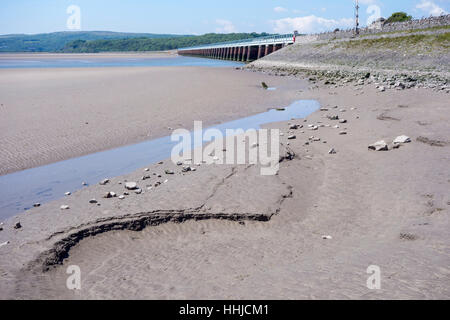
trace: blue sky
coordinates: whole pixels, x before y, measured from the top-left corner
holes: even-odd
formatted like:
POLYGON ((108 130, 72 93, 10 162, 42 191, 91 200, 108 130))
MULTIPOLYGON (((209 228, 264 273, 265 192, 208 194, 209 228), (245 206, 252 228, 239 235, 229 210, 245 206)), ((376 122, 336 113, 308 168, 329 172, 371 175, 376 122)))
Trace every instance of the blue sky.
MULTIPOLYGON (((96 30, 159 33, 190 34, 201 34, 211 32, 268 32, 287 33, 296 30, 302 33, 319 32, 353 26, 353 0, 316 0, 312 1, 292 0, 242 0, 238 1, 232 0, 221 1, 213 0, 166 0, 160 1, 146 0, 0 0, 0 34, 22 33, 33 34, 68 30, 66 22, 69 16, 66 11, 71 4, 80 7, 81 31, 96 30)), ((360 0, 362 26, 379 14, 385 18, 395 11, 405 11, 416 17, 435 15, 450 12, 450 0, 360 0)))

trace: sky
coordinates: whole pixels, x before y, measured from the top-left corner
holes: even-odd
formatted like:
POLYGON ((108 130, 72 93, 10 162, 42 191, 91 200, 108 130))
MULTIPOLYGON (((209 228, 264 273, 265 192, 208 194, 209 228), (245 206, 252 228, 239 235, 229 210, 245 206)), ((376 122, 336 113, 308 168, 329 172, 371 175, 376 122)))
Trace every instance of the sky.
MULTIPOLYGON (((333 30, 337 28, 348 28, 354 26, 354 0, 232 0, 219 1, 215 0, 63 0, 0 0, 0 34, 30 34, 77 30, 86 31, 108 31, 177 34, 190 34, 246 32, 290 33, 296 30, 302 33, 312 33, 333 30), (79 9, 67 11, 71 6, 79 9)), ((417 18, 450 13, 450 0, 360 0, 360 19, 363 26, 379 17, 389 17, 393 12, 404 11, 417 18)))

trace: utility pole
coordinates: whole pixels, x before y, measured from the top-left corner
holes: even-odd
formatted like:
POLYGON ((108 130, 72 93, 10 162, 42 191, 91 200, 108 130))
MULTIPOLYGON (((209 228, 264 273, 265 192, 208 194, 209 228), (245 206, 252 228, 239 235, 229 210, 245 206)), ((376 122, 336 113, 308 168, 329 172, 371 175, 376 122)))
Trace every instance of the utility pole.
POLYGON ((358 35, 359 33, 359 2, 360 1, 356 0, 355 9, 355 34, 358 35))

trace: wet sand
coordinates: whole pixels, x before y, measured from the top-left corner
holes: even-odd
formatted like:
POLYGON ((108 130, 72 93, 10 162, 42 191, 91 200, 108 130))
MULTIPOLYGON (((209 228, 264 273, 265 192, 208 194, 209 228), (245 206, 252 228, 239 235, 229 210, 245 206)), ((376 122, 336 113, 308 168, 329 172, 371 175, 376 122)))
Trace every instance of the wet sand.
MULTIPOLYGON (((243 73, 233 69, 190 67, 122 67, 116 68, 21 69, 0 69, 0 143, 2 150, 0 157, 0 175, 92 153, 160 137, 170 135, 173 129, 180 128, 192 129, 194 120, 202 120, 205 126, 227 121, 261 112, 280 105, 288 105, 298 98, 298 88, 303 88, 302 81, 251 73, 243 73), (261 80, 279 88, 275 91, 266 91, 261 88, 261 80)), ((100 55, 106 57, 114 57, 117 55, 100 55)))
MULTIPOLYGON (((0 267, 2 274, 0 298, 153 299, 450 299, 449 171, 450 153, 449 129, 450 115, 447 94, 424 89, 378 91, 373 85, 365 85, 363 94, 351 84, 340 88, 319 87, 296 94, 296 99, 317 99, 327 111, 317 111, 305 121, 288 121, 306 126, 291 132, 298 138, 287 141, 289 122, 271 124, 268 128, 279 128, 286 134, 281 138, 282 150, 289 143, 296 156, 293 160, 281 162, 278 176, 261 176, 257 166, 202 165, 194 172, 182 173, 181 168, 166 160, 163 164, 149 165, 150 181, 142 181, 143 169, 122 177, 111 178, 110 184, 93 186, 6 221, 0 234, 0 242, 11 241, 0 248, 0 267), (386 152, 368 151, 368 145, 383 139, 390 144, 394 138, 404 134, 411 137, 412 142, 386 152), (132 193, 123 200, 101 198, 108 191, 123 193, 125 180, 138 182, 145 192, 139 195, 132 193), (76 264, 81 268, 82 290, 74 292, 66 288, 66 268, 76 264), (371 264, 381 267, 381 290, 370 290, 366 287, 367 269, 371 264), (326 115, 336 115, 348 121, 344 125, 328 119, 326 115), (308 124, 325 125, 316 131, 308 130, 308 124), (102 206, 88 204, 91 198, 98 199, 102 206), (166 169, 174 170, 176 175, 164 175, 166 169), (163 182, 161 186, 145 189, 156 182, 163 182), (70 205, 70 210, 59 210, 63 204, 70 205), (311 143, 310 136, 322 139, 311 143), (13 229, 18 221, 23 228, 13 229), (333 147, 337 154, 327 153, 333 147)), ((243 79, 256 75, 245 72, 228 71, 243 79)))

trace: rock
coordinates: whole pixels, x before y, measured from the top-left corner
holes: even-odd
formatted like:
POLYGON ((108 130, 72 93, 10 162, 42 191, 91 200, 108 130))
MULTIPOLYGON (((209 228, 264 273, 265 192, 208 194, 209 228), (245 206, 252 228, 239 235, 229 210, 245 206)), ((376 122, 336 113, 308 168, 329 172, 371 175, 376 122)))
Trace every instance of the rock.
POLYGON ((339 135, 347 135, 347 132, 346 131, 343 131, 339 132, 339 135))
POLYGON ((308 129, 310 130, 316 131, 320 128, 318 126, 313 126, 308 129))
POLYGON ((108 199, 110 198, 113 198, 117 196, 116 193, 112 192, 109 192, 103 197, 108 199))
POLYGON ((383 92, 387 89, 383 86, 381 86, 377 89, 381 92, 383 92))
POLYGON ((67 210, 71 208, 67 205, 63 205, 59 208, 62 210, 67 210))
POLYGON ((334 148, 333 148, 329 150, 328 154, 336 154, 336 152, 334 148))
POLYGON ((275 109, 277 110, 275 111, 284 111, 287 109, 283 107, 279 107, 275 109))
POLYGON ((165 170, 165 174, 168 175, 172 175, 175 173, 173 171, 169 170, 165 170))
POLYGON ((36 203, 32 206, 35 207, 39 207, 42 205, 40 203, 36 203))
POLYGON ((405 143, 410 143, 411 141, 411 140, 408 136, 402 135, 403 136, 398 136, 393 142, 394 145, 397 145, 405 143))
POLYGON ((142 178, 143 181, 150 179, 151 179, 151 175, 144 175, 142 178))
POLYGON ((339 123, 343 124, 347 123, 347 120, 343 119, 341 119, 340 118, 339 123))
POLYGON ((65 196, 70 196, 71 194, 71 192, 67 192, 66 191, 65 196))
POLYGON ((14 229, 18 229, 22 228, 22 226, 20 222, 18 222, 14 225, 14 229))
POLYGON ((11 242, 7 241, 6 242, 0 243, 0 247, 2 247, 7 245, 11 242))
POLYGON ((322 239, 325 240, 331 240, 332 238, 332 236, 326 235, 322 236, 322 239))
POLYGON ((134 192, 137 194, 142 194, 143 190, 142 192, 142 189, 138 189, 134 192))
POLYGON ((179 160, 176 164, 177 166, 181 166, 183 163, 180 161, 179 160))
POLYGON ((102 180, 99 184, 101 185, 105 185, 109 183, 111 181, 109 179, 106 179, 102 180))
POLYGON ((299 125, 295 124, 294 125, 290 125, 289 129, 291 130, 295 130, 299 129, 299 125))
POLYGON ((82 182, 82 186, 87 186, 88 184, 86 182, 82 182))
POLYGON ((329 111, 329 109, 327 108, 320 108, 320 111, 325 112, 329 111))
POLYGON ((144 171, 145 172, 151 171, 150 170, 149 168, 145 168, 144 171))
POLYGON ((128 192, 124 192, 123 194, 124 196, 128 196, 130 194, 128 192))
POLYGON ((288 136, 289 141, 290 140, 292 140, 296 139, 296 136, 295 135, 292 135, 288 136))
POLYGON ((128 182, 125 184, 125 188, 129 190, 135 190, 139 187, 137 187, 137 183, 135 182, 128 182))
POLYGON ((118 198, 121 200, 125 199, 125 196, 123 195, 119 196, 118 198))
POLYGON ((333 121, 338 120, 339 120, 339 116, 337 115, 333 115, 331 116, 327 116, 328 119, 333 121))
POLYGON ((370 150, 381 151, 388 151, 388 147, 387 143, 383 140, 382 140, 373 144, 368 147, 370 150))
POLYGON ((91 204, 96 204, 99 202, 95 199, 92 199, 88 202, 91 204))

